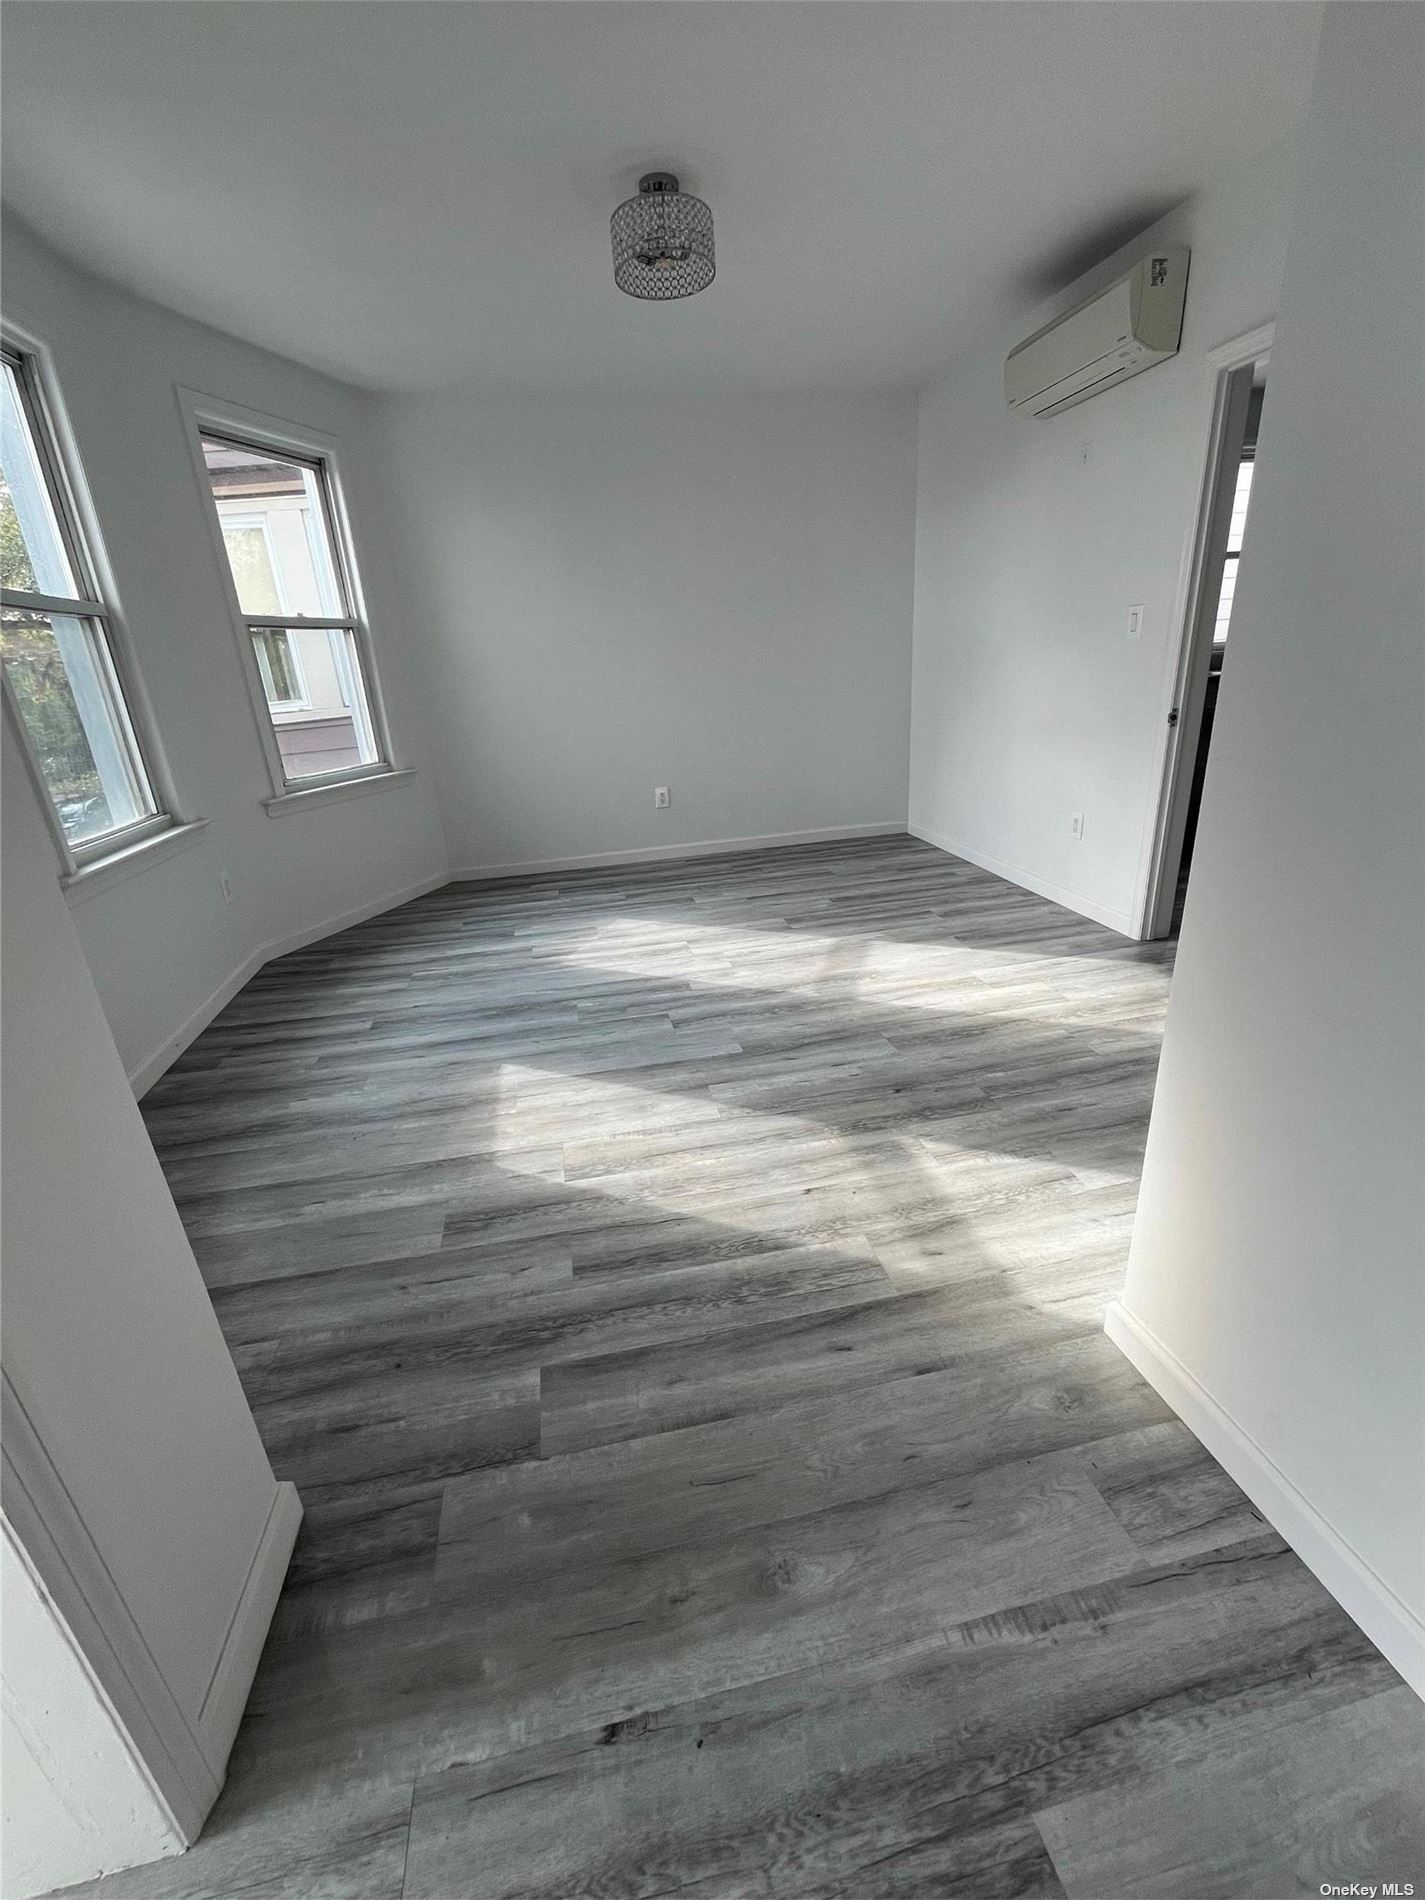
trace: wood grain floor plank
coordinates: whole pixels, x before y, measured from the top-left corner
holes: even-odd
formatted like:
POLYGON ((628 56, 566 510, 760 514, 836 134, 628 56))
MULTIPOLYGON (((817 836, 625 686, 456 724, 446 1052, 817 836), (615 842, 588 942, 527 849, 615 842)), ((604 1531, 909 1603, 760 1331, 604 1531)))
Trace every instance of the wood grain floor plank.
POLYGON ((1268 1900, 1319 1894, 1332 1882, 1350 1892, 1351 1882, 1418 1891, 1425 1876, 1425 1748, 1418 1700, 1403 1686, 1342 1707, 1328 1708, 1238 1746, 1227 1745, 1191 1773, 1162 1772, 1040 1811, 1037 1821, 1070 1900, 1163 1900, 1186 1893, 1217 1900, 1250 1893, 1268 1900))
POLYGON ((147 1097, 143 1109, 278 1474, 299 1481, 308 1512, 219 1807, 189 1856, 103 1882, 102 1900, 594 1900, 740 1900, 1285 1895, 1333 1877, 1410 1875, 1409 1786, 1424 1724, 1387 1664, 1101 1334, 1103 1308, 1122 1283, 1173 949, 1133 943, 904 836, 448 887, 264 967, 147 1097))
POLYGON ((847 1654, 678 1705, 634 1704, 595 1724, 420 1778, 413 1813, 410 1893, 429 1897, 457 1891, 461 1870, 494 1895, 638 1894, 657 1890, 671 1875, 732 1877, 739 1866, 766 1869, 776 1895, 1057 1894, 1058 1878, 1027 1823, 1036 1808, 1125 1788, 1158 1772, 1208 1768, 1219 1754, 1377 1694, 1390 1672, 1277 1538, 1241 1546, 1231 1564, 1198 1561, 1141 1572, 929 1636, 847 1654), (549 1827, 550 1813, 568 1816, 568 1830, 549 1827))
POLYGON ((735 1532, 929 1486, 1077 1443, 1090 1447, 1084 1470, 1103 1496, 1103 1471, 1188 1464, 1197 1444, 1150 1391, 1100 1334, 1010 1352, 982 1365, 888 1383, 673 1432, 619 1440, 514 1470, 484 1472, 447 1485, 441 1525, 442 1565, 468 1563, 482 1574, 531 1561, 579 1570, 586 1550, 630 1558, 652 1550, 692 1547, 735 1532))

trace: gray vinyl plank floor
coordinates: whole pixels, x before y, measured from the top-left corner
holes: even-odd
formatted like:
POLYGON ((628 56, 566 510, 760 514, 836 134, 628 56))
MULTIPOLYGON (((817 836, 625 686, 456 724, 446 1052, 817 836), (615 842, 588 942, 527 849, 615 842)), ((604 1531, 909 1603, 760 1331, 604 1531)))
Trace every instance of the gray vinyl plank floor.
POLYGON ((144 1100, 145 1114, 276 1470, 301 1488, 307 1514, 220 1803, 187 1856, 105 1880, 108 1900, 501 1900, 934 1896, 1280 1900, 1350 1879, 1424 1883, 1422 1709, 1378 1653, 1100 1331, 1122 1279, 1169 982, 1171 946, 1134 944, 919 842, 903 838, 448 888, 266 966, 144 1100))

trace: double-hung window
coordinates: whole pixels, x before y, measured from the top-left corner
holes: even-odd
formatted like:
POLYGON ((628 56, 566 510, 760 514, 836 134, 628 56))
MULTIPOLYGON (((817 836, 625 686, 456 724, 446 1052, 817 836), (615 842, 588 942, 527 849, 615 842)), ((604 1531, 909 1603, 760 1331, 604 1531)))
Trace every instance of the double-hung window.
POLYGON ((198 441, 232 587, 235 608, 252 661, 252 678, 278 794, 390 770, 372 682, 369 648, 329 458, 277 446, 202 420, 198 426, 198 441))
POLYGON ((0 399, 0 644, 5 686, 38 779, 44 786, 66 868, 72 871, 169 827, 132 713, 114 638, 112 606, 104 599, 59 447, 35 358, 5 344, 0 399))

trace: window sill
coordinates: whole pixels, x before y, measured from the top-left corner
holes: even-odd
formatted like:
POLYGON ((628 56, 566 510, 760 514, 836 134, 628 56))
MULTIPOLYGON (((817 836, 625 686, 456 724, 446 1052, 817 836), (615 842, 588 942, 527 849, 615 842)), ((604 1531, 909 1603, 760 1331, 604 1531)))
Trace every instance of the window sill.
POLYGON ((208 820, 198 819, 190 822, 174 824, 137 842, 84 865, 59 879, 70 905, 80 902, 124 877, 149 868, 157 862, 186 848, 197 840, 207 830, 208 820))
POLYGON ((415 768, 392 768, 299 790, 290 790, 262 801, 267 814, 273 818, 362 795, 393 784, 409 782, 415 775, 415 768))

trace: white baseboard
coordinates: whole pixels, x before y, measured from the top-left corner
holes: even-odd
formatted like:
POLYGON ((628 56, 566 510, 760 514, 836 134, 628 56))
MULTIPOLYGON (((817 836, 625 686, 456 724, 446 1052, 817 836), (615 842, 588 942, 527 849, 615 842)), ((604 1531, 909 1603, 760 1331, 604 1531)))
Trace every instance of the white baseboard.
POLYGON ((135 1764, 172 1820, 177 1838, 185 1843, 196 1838, 222 1785, 222 1762, 212 1760, 196 1723, 174 1695, 96 1541, 49 1454, 29 1405, 8 1368, 0 1377, 0 1460, 3 1464, 3 1509, 59 1620, 73 1633, 75 1648, 101 1690, 135 1764))
POLYGON ((25 1398, 7 1370, 0 1378, 3 1502, 6 1517, 60 1624, 72 1634, 75 1652, 91 1675, 138 1772, 149 1783, 181 1846, 196 1838, 222 1786, 227 1759, 240 1722, 303 1514, 294 1484, 275 1481, 270 1505, 198 1710, 178 1700, 49 1453, 25 1398))
POLYGON ((962 859, 1127 937, 1136 938, 1139 933, 1126 911, 1103 905, 1079 892, 1057 885, 1017 866, 997 859, 912 821, 906 828, 911 835, 951 855, 962 859))
POLYGON ((4 1673, 0 1684, 6 1788, 3 1869, 5 1900, 26 1900, 183 1852, 189 1842, 158 1781, 134 1744, 98 1674, 47 1590, 44 1577, 7 1519, 3 1524, 4 1673))
POLYGON ((496 862, 453 869, 449 881, 459 883, 596 868, 735 854, 742 852, 842 840, 905 835, 907 828, 903 819, 743 837, 733 837, 546 859, 496 862))
POLYGON ((436 873, 394 892, 390 892, 320 922, 258 946, 233 969, 157 1048, 127 1072, 136 1097, 140 1100, 248 982, 267 963, 453 882, 479 881, 577 869, 722 855, 752 850, 904 834, 907 828, 901 819, 874 823, 671 845, 566 858, 497 863, 436 873))
POLYGON ((254 975, 270 961, 442 887, 450 878, 443 870, 402 889, 365 902, 320 923, 259 945, 243 959, 159 1046, 127 1073, 136 1097, 141 1099, 254 975))
POLYGON ((198 1724, 211 1759, 225 1762, 238 1729, 304 1513, 295 1485, 289 1481, 278 1481, 273 1501, 199 1711, 198 1724))
POLYGON ((443 869, 404 888, 364 902, 317 924, 285 935, 263 946, 260 955, 263 963, 288 954, 443 887, 450 881, 450 873, 443 869))
POLYGON ((128 1073, 136 1098, 141 1098, 158 1080, 269 958, 265 948, 253 952, 224 977, 221 983, 191 1012, 160 1046, 128 1073))
POLYGON ((1110 1304, 1103 1330, 1215 1458, 1418 1695, 1425 1697, 1425 1625, 1209 1392, 1171 1349, 1118 1300, 1110 1304))

